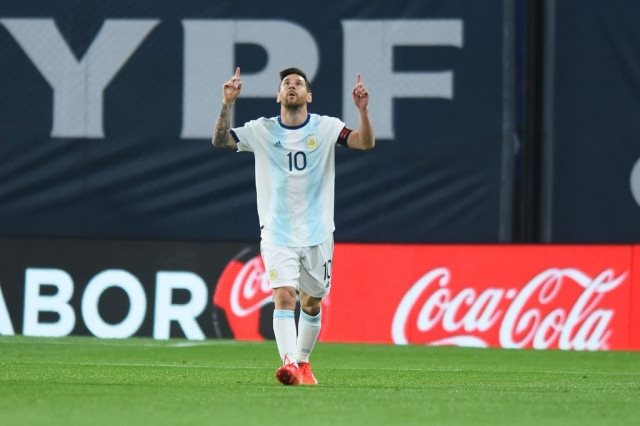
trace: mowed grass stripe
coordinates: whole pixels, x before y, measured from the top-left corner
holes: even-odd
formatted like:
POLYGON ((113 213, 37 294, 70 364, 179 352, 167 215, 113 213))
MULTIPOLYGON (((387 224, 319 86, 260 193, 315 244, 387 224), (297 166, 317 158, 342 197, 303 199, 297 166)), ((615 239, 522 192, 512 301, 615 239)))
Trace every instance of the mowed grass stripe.
POLYGON ((372 425, 549 424, 553 425, 640 424, 640 355, 634 352, 611 352, 601 353, 451 348, 410 346, 319 344, 313 358, 316 374, 322 383, 316 387, 283 387, 272 377, 278 362, 275 343, 220 341, 190 342, 182 340, 156 341, 149 339, 103 340, 85 337, 72 337, 55 339, 0 336, 0 424, 14 425, 137 424, 169 425, 206 424, 278 425, 287 424, 332 425, 372 425))
MULTIPOLYGON (((208 369, 239 370, 252 369, 265 370, 265 367, 244 365, 226 365, 222 366, 202 365, 137 363, 99 362, 79 362, 75 363, 67 362, 49 362, 27 361, 19 361, 11 363, 14 365, 45 365, 68 366, 95 366, 118 367, 161 368, 196 369, 208 369)), ((467 374, 481 371, 477 370, 463 370, 459 368, 448 369, 446 368, 403 368, 383 367, 374 369, 367 367, 333 367, 329 370, 335 371, 346 370, 362 370, 368 372, 376 372, 383 371, 416 373, 420 372, 433 373, 458 373, 467 374)), ((580 375, 586 378, 584 371, 552 370, 531 370, 527 369, 526 372, 533 374, 570 375, 580 375)), ((591 371, 587 374, 594 376, 640 376, 640 372, 626 371, 628 372, 613 372, 591 371)), ((503 370, 491 372, 493 374, 522 374, 523 370, 503 370)))

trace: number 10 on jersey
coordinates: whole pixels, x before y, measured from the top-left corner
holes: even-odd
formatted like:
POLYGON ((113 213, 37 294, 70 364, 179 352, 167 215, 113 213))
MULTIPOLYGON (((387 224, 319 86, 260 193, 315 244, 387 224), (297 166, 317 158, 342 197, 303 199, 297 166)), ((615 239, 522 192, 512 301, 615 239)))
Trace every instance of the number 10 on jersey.
POLYGON ((307 160, 306 155, 303 151, 299 151, 294 153, 291 152, 287 154, 288 159, 289 171, 298 170, 296 171, 301 171, 305 169, 307 165, 307 160))

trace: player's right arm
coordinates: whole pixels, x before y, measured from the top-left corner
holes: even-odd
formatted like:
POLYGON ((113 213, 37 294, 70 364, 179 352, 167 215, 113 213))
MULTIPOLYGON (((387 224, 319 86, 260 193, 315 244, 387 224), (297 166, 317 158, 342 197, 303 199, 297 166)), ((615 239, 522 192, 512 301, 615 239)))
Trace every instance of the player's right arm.
POLYGON ((224 83, 222 92, 223 96, 221 110, 216 122, 212 138, 212 143, 215 148, 229 149, 233 150, 237 149, 236 142, 232 136, 230 131, 231 127, 231 112, 233 105, 238 97, 242 87, 242 83, 240 79, 240 68, 237 66, 235 74, 231 79, 224 83))

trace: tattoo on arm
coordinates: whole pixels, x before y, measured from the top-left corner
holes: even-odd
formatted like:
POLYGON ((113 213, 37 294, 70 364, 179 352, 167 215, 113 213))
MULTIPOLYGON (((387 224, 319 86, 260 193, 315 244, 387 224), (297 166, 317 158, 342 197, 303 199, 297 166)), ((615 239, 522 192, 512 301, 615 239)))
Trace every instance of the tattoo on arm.
POLYGON ((229 144, 230 132, 230 125, 231 105, 227 104, 223 104, 215 126, 212 142, 215 148, 223 148, 230 149, 234 148, 229 144))

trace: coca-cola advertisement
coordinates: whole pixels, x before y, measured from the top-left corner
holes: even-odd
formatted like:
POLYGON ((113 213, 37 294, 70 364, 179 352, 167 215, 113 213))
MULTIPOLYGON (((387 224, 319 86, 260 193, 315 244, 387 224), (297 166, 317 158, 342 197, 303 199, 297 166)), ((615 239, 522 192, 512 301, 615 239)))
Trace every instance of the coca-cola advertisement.
MULTIPOLYGON (((640 245, 440 245, 360 244, 336 243, 333 259, 331 293, 323 301, 321 341, 340 342, 577 350, 640 350, 640 245)), ((92 335, 103 338, 124 338, 147 335, 156 339, 183 338, 198 340, 210 338, 231 338, 239 340, 273 340, 271 290, 257 244, 13 238, 0 238, 0 331, 0 335, 18 334, 40 336, 92 335)))
MULTIPOLYGON (((331 301, 323 307, 331 313, 323 324, 320 340, 324 341, 518 348, 583 350, 639 349, 638 314, 631 311, 633 306, 638 306, 639 291, 632 286, 634 270, 637 277, 640 266, 633 267, 635 247, 629 246, 606 246, 380 245, 336 244, 331 301)), ((269 285, 258 253, 244 253, 229 262, 218 283, 213 300, 232 336, 239 339, 257 339, 270 338, 262 330, 270 328, 270 320, 259 312, 271 306, 269 285)))

